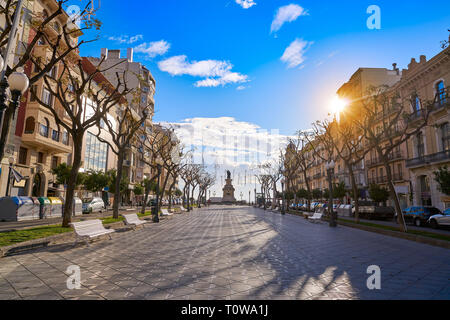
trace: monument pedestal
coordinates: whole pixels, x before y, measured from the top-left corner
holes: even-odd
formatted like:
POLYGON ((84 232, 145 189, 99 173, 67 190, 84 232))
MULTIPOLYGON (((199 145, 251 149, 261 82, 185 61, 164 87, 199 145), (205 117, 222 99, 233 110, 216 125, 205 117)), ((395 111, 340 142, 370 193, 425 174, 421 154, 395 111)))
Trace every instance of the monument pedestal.
POLYGON ((226 184, 223 189, 223 195, 222 202, 225 203, 235 203, 236 201, 235 197, 234 196, 235 189, 232 184, 232 179, 226 179, 226 184))

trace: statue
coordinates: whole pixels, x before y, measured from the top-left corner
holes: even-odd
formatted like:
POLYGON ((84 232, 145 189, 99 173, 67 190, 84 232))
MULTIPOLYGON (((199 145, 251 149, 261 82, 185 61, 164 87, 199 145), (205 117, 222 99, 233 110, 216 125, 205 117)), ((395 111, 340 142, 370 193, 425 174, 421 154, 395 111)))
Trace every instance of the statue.
POLYGON ((227 172, 227 179, 231 179, 231 173, 228 169, 227 172))

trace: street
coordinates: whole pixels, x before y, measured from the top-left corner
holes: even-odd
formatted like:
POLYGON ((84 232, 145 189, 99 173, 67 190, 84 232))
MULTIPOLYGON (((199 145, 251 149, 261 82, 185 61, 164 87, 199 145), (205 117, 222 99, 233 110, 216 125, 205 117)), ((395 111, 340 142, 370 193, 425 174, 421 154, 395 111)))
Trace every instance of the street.
POLYGON ((0 259, 0 299, 226 299, 443 299, 450 299, 450 255, 448 250, 405 240, 345 227, 329 228, 326 223, 313 224, 298 216, 283 215, 248 207, 226 206, 211 206, 180 215, 159 224, 150 224, 136 231, 117 232, 111 240, 102 239, 94 242, 88 247, 82 243, 74 247, 70 244, 58 245, 0 259), (72 265, 81 267, 81 289, 67 289, 65 271, 72 265), (372 265, 379 266, 381 271, 381 290, 368 290, 367 285, 367 268, 372 265))

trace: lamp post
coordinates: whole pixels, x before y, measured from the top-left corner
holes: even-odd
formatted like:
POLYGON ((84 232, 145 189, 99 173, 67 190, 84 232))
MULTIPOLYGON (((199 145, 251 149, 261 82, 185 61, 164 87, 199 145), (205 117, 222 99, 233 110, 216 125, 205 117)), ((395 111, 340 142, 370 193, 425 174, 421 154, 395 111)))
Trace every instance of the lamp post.
POLYGON ((249 206, 251 206, 251 192, 249 189, 249 206))
POLYGON ((284 215, 285 213, 285 193, 284 189, 285 181, 284 179, 281 180, 282 192, 282 199, 281 214, 284 215))
POLYGON ((329 215, 330 217, 329 222, 329 226, 332 227, 336 227, 337 225, 335 215, 333 208, 333 178, 335 166, 335 164, 333 160, 332 160, 325 165, 328 174, 329 186, 329 215))
MULTIPOLYGON (((0 128, 1 132, 0 143, 0 161, 3 157, 5 148, 11 125, 11 121, 14 117, 17 109, 19 106, 22 94, 28 89, 29 83, 28 77, 23 73, 23 69, 19 69, 10 75, 7 79, 5 77, 0 83, 0 128), (8 87, 10 92, 11 97, 9 99, 8 91, 8 87)), ((0 57, 0 67, 4 65, 3 58, 0 57)))

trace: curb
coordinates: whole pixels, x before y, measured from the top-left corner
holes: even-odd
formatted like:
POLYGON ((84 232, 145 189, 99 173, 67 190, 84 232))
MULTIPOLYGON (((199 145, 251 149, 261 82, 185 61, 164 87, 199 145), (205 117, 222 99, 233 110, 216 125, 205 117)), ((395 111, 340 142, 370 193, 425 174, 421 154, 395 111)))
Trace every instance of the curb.
MULTIPOLYGON (((0 247, 0 258, 8 256, 13 254, 44 247, 48 247, 49 245, 53 245, 57 244, 66 243, 70 241, 75 241, 74 231, 69 231, 67 232, 43 238, 36 239, 18 243, 8 246, 0 247)), ((114 229, 118 230, 120 229, 129 228, 122 221, 120 222, 116 222, 104 225, 105 229, 114 229)))
MULTIPOLYGON (((337 221, 338 225, 340 225, 361 230, 380 234, 412 241, 424 244, 450 249, 450 241, 440 240, 418 235, 403 233, 401 232, 377 228, 363 225, 359 225, 352 223, 347 222, 337 221)), ((303 214, 297 213, 288 212, 289 214, 297 216, 303 217, 303 214)), ((323 221, 328 221, 327 219, 323 219, 323 221)))
POLYGON ((396 231, 381 229, 373 227, 361 225, 357 225, 352 223, 337 221, 338 225, 340 225, 365 231, 372 232, 389 236, 403 239, 413 241, 424 244, 450 249, 450 241, 435 239, 418 235, 404 233, 396 231))

